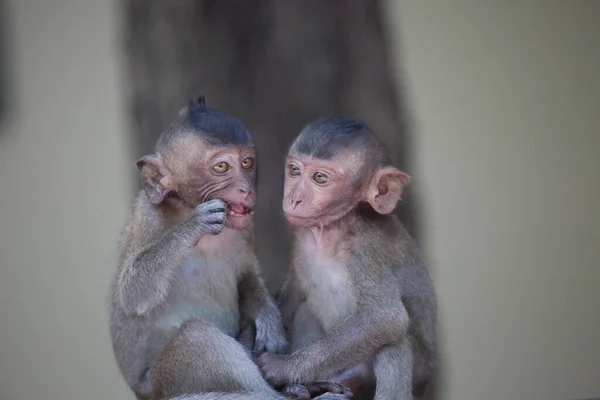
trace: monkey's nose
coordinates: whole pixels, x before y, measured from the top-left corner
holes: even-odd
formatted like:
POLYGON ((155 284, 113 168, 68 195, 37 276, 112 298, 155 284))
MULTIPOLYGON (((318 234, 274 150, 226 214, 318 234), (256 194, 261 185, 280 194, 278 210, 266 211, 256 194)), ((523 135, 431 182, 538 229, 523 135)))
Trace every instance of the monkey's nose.
POLYGON ((252 194, 252 189, 243 187, 245 188, 240 188, 239 190, 241 193, 244 199, 248 199, 252 194))

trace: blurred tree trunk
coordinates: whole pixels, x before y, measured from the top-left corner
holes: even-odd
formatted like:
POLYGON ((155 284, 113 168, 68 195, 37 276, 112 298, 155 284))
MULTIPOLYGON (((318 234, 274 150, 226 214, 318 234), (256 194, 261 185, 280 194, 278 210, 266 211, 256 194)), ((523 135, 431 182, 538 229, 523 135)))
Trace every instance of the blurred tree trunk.
MULTIPOLYGON (((259 156, 259 202, 256 210, 257 250, 269 288, 273 290, 279 287, 289 264, 288 253, 287 228, 280 212, 285 154, 293 139, 307 123, 317 118, 334 114, 363 117, 394 151, 396 164, 411 174, 405 159, 410 145, 390 70, 381 15, 381 5, 379 0, 203 0, 127 0, 126 5, 126 33, 128 64, 128 90, 134 126, 134 142, 139 155, 151 151, 159 134, 186 102, 201 93, 206 95, 208 105, 240 118, 256 140, 259 156)), ((396 212, 412 234, 416 236, 414 197, 409 186, 403 205, 396 212)))

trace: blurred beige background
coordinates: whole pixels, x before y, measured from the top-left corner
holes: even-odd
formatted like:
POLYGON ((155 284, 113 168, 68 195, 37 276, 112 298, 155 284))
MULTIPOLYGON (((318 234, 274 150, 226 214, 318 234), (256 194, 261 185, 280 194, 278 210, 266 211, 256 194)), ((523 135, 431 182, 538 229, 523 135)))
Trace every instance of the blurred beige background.
MULTIPOLYGON (((388 24, 402 63, 395 66, 403 76, 416 140, 414 177, 423 215, 424 250, 431 267, 439 298, 445 379, 441 398, 450 400, 501 399, 570 399, 600 396, 600 312, 600 212, 596 205, 600 192, 600 78, 600 1, 483 2, 479 1, 427 2, 389 0, 388 24)), ((131 200, 131 171, 135 163, 127 142, 119 41, 120 19, 116 2, 69 0, 9 0, 7 6, 9 109, 0 125, 0 400, 67 399, 133 399, 115 368, 107 328, 107 286, 114 270, 115 246, 131 200)))

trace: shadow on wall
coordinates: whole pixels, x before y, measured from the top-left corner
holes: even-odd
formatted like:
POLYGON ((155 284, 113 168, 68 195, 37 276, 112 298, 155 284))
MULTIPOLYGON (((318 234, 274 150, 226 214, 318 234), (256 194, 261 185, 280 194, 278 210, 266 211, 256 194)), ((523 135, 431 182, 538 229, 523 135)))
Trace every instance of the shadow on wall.
MULTIPOLYGON (((201 93, 206 95, 208 105, 234 115, 246 125, 256 141, 260 166, 258 183, 259 201, 256 211, 257 250, 269 288, 273 291, 280 286, 288 266, 289 247, 285 222, 280 212, 285 154, 293 139, 306 124, 320 117, 332 115, 363 117, 391 148, 397 165, 410 173, 406 160, 411 147, 408 132, 389 64, 388 49, 378 0, 340 0, 324 2, 312 0, 273 1, 269 0, 220 2, 211 0, 177 3, 166 1, 128 0, 126 4, 125 32, 130 104, 136 157, 152 151, 159 134, 187 102, 201 93)), ((414 194, 409 185, 404 203, 396 212, 418 242, 418 228, 414 194)))

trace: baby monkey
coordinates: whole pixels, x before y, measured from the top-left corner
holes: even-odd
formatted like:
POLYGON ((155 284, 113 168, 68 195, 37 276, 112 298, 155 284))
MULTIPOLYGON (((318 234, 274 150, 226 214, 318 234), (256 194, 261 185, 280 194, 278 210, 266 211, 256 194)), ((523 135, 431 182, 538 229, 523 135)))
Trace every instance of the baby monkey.
POLYGON ((411 177, 392 166, 383 144, 362 120, 326 117, 305 127, 292 145, 287 160, 283 205, 283 211, 293 230, 293 259, 291 272, 277 296, 285 328, 290 337, 291 354, 263 354, 258 361, 265 378, 275 386, 303 383, 324 379, 342 383, 352 390, 355 399, 373 398, 377 400, 410 399, 421 393, 437 363, 436 326, 436 299, 430 277, 413 240, 392 212, 402 197, 403 188, 409 183, 411 177))
MULTIPOLYGON (((207 106, 201 96, 181 111, 178 117, 161 135, 156 146, 156 154, 146 155, 138 161, 143 187, 135 203, 132 216, 125 227, 121 244, 118 270, 111 288, 110 330, 115 358, 126 381, 139 400, 186 399, 202 400, 265 399, 278 400, 284 398, 267 384, 246 348, 235 339, 243 326, 252 331, 250 345, 255 352, 282 352, 287 346, 280 320, 280 313, 262 281, 252 242, 252 210, 256 201, 255 181, 256 177, 255 147, 249 133, 238 120, 207 106)), ((341 395, 328 393, 322 399, 341 399, 341 395)))

